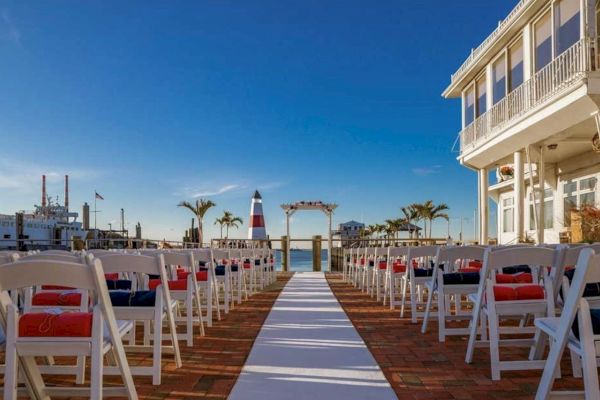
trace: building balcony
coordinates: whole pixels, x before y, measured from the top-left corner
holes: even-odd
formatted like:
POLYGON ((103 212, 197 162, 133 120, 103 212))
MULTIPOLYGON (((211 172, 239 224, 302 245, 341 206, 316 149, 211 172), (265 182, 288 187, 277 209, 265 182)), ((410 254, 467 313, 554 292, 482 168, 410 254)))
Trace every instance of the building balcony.
MULTIPOLYGON (((510 148, 515 146, 495 146, 500 143, 512 136, 514 144, 525 146, 524 137, 519 138, 518 133, 523 132, 537 120, 534 115, 548 119, 551 115, 558 116, 557 110, 567 110, 566 106, 575 104, 575 96, 542 116, 540 111, 584 85, 589 75, 595 68, 593 41, 589 39, 581 39, 521 85, 512 91, 473 121, 459 133, 461 162, 470 164, 477 167, 482 167, 497 160, 515 150, 510 148), (483 152, 491 147, 495 147, 498 154, 490 154, 480 157, 483 152), (468 162, 471 158, 475 162, 468 162), (498 152, 499 147, 503 150, 498 152)), ((588 113, 583 117, 589 117, 591 111, 598 108, 589 97, 587 87, 582 97, 586 97, 589 104, 585 107, 578 107, 579 112, 588 113)), ((538 125, 536 129, 536 135, 529 135, 526 139, 544 139, 536 136, 553 133, 548 127, 542 127, 538 125)), ((558 129, 560 124, 554 124, 558 129)))

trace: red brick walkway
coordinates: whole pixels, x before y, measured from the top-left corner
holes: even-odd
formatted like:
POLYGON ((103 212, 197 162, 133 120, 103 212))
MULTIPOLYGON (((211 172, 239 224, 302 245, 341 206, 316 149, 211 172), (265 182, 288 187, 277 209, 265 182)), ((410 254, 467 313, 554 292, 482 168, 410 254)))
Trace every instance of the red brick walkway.
MULTIPOLYGON (((489 351, 484 348, 477 348, 473 364, 469 365, 464 362, 467 338, 457 336, 449 337, 445 343, 439 343, 437 339, 437 322, 430 323, 428 333, 424 335, 420 332, 421 324, 414 325, 410 321, 410 311, 404 319, 399 319, 399 310, 391 311, 366 295, 342 281, 340 274, 327 274, 330 287, 370 350, 400 399, 506 399, 533 399, 542 371, 525 371, 503 372, 502 380, 495 382, 490 379, 489 351)), ((554 389, 582 389, 582 381, 572 377, 569 362, 564 363, 563 378, 558 381, 554 389)), ((501 359, 526 359, 527 349, 511 349, 501 348, 501 359)))
MULTIPOLYGON (((234 385, 249 354, 253 344, 275 300, 291 276, 291 274, 279 274, 277 282, 262 292, 254 295, 226 315, 222 313, 222 321, 214 321, 212 328, 207 328, 205 337, 196 336, 194 347, 188 348, 182 340, 180 344, 183 365, 181 369, 176 369, 170 355, 164 355, 162 382, 161 386, 152 386, 150 377, 134 377, 140 399, 156 400, 161 399, 226 399, 234 385)), ((131 365, 149 365, 151 355, 138 355, 132 354, 127 356, 131 365)), ((47 377, 47 384, 72 385, 74 381, 72 377, 47 377)), ((118 378, 105 378, 105 383, 120 382, 118 378)))

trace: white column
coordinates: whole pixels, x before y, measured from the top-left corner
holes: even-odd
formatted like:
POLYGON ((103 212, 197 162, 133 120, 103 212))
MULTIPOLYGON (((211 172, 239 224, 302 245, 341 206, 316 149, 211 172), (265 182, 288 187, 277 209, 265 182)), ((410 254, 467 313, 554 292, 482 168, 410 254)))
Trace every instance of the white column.
POLYGON ((492 65, 490 62, 486 67, 486 110, 490 110, 493 106, 493 80, 492 65))
POLYGON ((479 203, 479 220, 480 232, 479 243, 485 246, 488 242, 488 176, 488 172, 486 168, 478 170, 479 180, 479 190, 480 194, 479 203))
POLYGON ((290 222, 290 213, 286 211, 286 226, 287 254, 287 258, 286 263, 288 271, 291 271, 291 267, 290 262, 291 264, 291 258, 290 253, 291 255, 291 251, 290 244, 291 246, 290 233, 290 226, 289 228, 290 222))
POLYGON ((523 155, 522 151, 518 151, 513 154, 514 172, 513 184, 514 206, 514 229, 517 240, 520 241, 524 239, 524 200, 525 196, 524 181, 524 168, 523 155))
POLYGON ((545 223, 545 217, 544 219, 545 211, 544 199, 545 197, 545 172, 544 151, 544 147, 540 146, 540 151, 538 167, 539 197, 540 203, 539 207, 538 224, 538 243, 544 243, 545 223))
POLYGON ((328 257, 327 261, 328 267, 328 271, 332 272, 331 271, 331 263, 332 243, 332 212, 328 212, 328 229, 329 227, 328 234, 328 257))

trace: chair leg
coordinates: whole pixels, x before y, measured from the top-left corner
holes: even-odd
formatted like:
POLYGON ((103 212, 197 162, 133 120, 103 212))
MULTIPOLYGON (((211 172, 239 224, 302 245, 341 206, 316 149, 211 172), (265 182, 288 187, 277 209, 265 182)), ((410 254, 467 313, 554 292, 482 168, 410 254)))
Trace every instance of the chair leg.
POLYGON ((152 377, 152 385, 159 385, 161 384, 162 346, 162 330, 163 322, 162 318, 163 310, 155 310, 155 319, 153 337, 153 344, 152 377))
POLYGON ((433 290, 429 290, 428 293, 428 298, 424 317, 421 331, 424 335, 427 331, 427 327, 429 318, 430 317, 431 307, 433 299, 433 290))
POLYGON ((76 384, 82 385, 85 381, 86 356, 79 356, 77 357, 76 366, 76 371, 77 369, 76 378, 76 384))
POLYGON ((404 276, 401 280, 401 285, 402 289, 401 296, 401 310, 400 317, 402 318, 404 317, 405 305, 406 297, 406 293, 408 285, 408 279, 404 276))
POLYGON ((5 355, 4 387, 4 400, 17 400, 17 377, 18 373, 17 362, 16 343, 15 345, 16 337, 15 333, 12 329, 7 333, 5 355))
POLYGON ((103 328, 100 328, 96 334, 92 337, 91 346, 90 390, 90 396, 91 400, 102 400, 103 382, 103 352, 102 348, 103 336, 103 328))
POLYGON ((572 370, 573 376, 577 378, 582 378, 583 376, 583 372, 581 360, 580 356, 576 353, 572 351, 570 351, 570 355, 572 370))
MULTIPOLYGON (((490 352, 491 370, 491 374, 492 380, 500 380, 501 376, 500 366, 499 351, 499 325, 498 316, 492 311, 488 317, 489 331, 490 341, 489 339, 490 352)), ((483 326, 482 329, 486 329, 483 326)))
POLYGON ((420 293, 418 293, 418 285, 415 284, 413 280, 411 280, 410 285, 410 290, 411 312, 411 322, 413 323, 417 323, 417 301, 418 303, 420 297, 420 293))
POLYGON ((193 346, 193 296, 191 292, 190 293, 191 288, 188 289, 188 294, 186 297, 186 340, 188 348, 193 346))

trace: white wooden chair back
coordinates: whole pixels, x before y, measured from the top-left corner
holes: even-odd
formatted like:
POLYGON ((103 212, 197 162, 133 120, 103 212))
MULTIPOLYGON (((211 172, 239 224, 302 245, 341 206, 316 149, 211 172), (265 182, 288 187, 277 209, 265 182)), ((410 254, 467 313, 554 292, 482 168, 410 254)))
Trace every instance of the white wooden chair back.
POLYGON ((510 267, 520 265, 525 265, 529 266, 534 276, 536 268, 550 267, 553 269, 559 266, 561 254, 560 252, 550 248, 527 246, 529 247, 511 247, 502 249, 489 249, 485 252, 482 269, 481 270, 482 282, 491 277, 492 281, 495 282, 495 273, 506 267, 510 267))
POLYGON ((457 262, 462 262, 465 260, 477 260, 482 261, 485 255, 486 247, 474 245, 468 246, 439 246, 436 257, 436 264, 438 265, 444 264, 444 273, 451 273, 456 271, 456 267, 460 267, 457 262))

